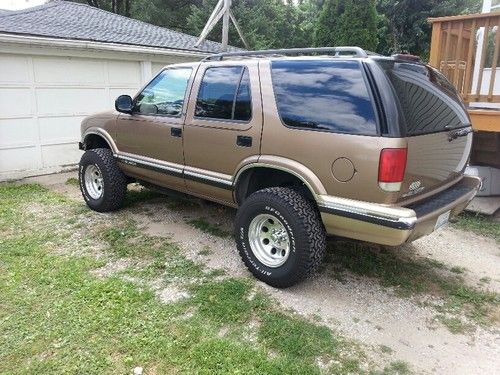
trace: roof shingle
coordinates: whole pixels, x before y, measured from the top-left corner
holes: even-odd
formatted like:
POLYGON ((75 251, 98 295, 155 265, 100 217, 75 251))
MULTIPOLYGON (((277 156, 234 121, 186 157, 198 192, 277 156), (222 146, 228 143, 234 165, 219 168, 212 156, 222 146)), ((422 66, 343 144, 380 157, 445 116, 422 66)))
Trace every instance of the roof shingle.
POLYGON ((198 38, 187 34, 160 27, 116 14, 84 4, 62 1, 55 1, 43 5, 19 11, 0 13, 0 33, 24 34, 28 35, 92 41, 132 45, 206 52, 219 52, 221 48, 220 42, 206 41, 198 48, 193 47, 198 38))

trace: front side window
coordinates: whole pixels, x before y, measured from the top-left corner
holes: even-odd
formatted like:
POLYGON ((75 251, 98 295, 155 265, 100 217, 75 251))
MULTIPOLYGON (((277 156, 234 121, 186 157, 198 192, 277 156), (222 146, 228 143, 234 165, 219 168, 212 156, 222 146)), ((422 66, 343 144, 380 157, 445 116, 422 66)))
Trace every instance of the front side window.
POLYGON ((188 82, 191 74, 191 68, 177 68, 173 69, 168 69, 163 71, 155 77, 137 97, 135 101, 134 112, 146 115, 155 115, 180 116, 182 111, 188 82))
POLYGON ((196 103, 195 112, 195 117, 243 121, 249 121, 251 117, 251 100, 249 76, 248 69, 244 67, 239 66, 237 67, 219 67, 207 68, 203 77, 200 87, 196 103))
POLYGON ((366 83, 363 76, 361 64, 353 59, 349 61, 328 59, 329 60, 278 60, 272 62, 272 79, 278 110, 284 124, 290 127, 296 128, 320 130, 351 134, 372 135, 377 134, 376 118, 366 83))

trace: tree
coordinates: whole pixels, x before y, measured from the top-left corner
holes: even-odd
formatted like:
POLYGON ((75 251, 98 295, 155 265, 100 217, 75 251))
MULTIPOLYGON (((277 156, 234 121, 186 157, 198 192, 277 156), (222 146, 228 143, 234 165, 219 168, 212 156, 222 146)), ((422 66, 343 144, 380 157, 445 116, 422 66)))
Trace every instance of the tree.
POLYGON ((411 0, 379 0, 377 8, 379 13, 383 15, 381 20, 379 20, 379 39, 383 42, 379 44, 378 52, 384 54, 398 53, 404 51, 427 58, 429 54, 431 31, 431 26, 427 20, 430 17, 436 17, 479 12, 482 0, 421 0, 417 1, 411 0))
POLYGON ((323 5, 322 9, 317 22, 315 33, 315 44, 318 46, 359 46, 365 49, 375 51, 378 42, 377 33, 377 26, 378 18, 375 4, 375 0, 326 0, 323 5))
MULTIPOLYGON (((281 0, 233 0, 232 10, 241 28, 244 35, 252 49, 282 48, 291 47, 304 47, 312 45, 312 36, 309 30, 311 22, 311 11, 310 4, 316 1, 303 1, 297 5, 290 1, 285 2, 281 0)), ((204 0, 200 6, 191 6, 191 13, 187 20, 187 24, 190 34, 199 35, 218 0, 204 0)), ((229 43, 236 46, 243 46, 232 24, 229 31, 229 43)), ((220 40, 221 30, 220 22, 209 35, 207 39, 220 40)))

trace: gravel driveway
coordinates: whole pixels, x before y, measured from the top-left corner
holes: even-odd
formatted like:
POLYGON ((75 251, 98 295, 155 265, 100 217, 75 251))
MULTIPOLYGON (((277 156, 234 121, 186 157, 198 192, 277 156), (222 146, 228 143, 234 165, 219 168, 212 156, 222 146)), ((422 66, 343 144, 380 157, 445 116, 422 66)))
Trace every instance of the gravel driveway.
MULTIPOLYGON (((477 324, 464 332, 453 333, 435 317, 440 314, 439 306, 445 304, 443 296, 428 289, 420 292, 401 295, 397 286, 384 283, 382 278, 368 276, 354 272, 350 268, 336 262, 337 256, 329 256, 319 274, 314 278, 294 287, 284 290, 273 289, 262 283, 257 283, 286 308, 292 309, 305 316, 337 330, 360 344, 374 361, 382 363, 397 360, 407 361, 416 373, 459 374, 495 374, 500 370, 500 313, 497 305, 490 317, 492 323, 488 325, 477 324)), ((192 221, 200 219, 220 229, 222 233, 231 231, 235 210, 194 199, 186 203, 166 204, 162 197, 144 202, 139 202, 129 209, 132 216, 147 233, 167 237, 179 244, 188 258, 200 262, 213 269, 225 269, 230 276, 251 277, 238 256, 234 242, 230 236, 217 236, 197 228, 192 221), (206 250, 201 256, 200 249, 206 250)), ((459 273, 464 285, 481 290, 500 293, 500 248, 496 241, 448 226, 427 237, 410 244, 394 249, 385 249, 354 246, 352 251, 366 251, 376 262, 382 259, 378 254, 382 251, 385 257, 390 256, 404 264, 433 264, 432 272, 422 275, 422 280, 453 272, 459 273)), ((76 198, 80 199, 78 187, 65 184, 69 177, 76 177, 76 172, 28 179, 27 182, 37 182, 76 198)), ((334 255, 347 247, 347 243, 331 241, 329 251, 334 255)))

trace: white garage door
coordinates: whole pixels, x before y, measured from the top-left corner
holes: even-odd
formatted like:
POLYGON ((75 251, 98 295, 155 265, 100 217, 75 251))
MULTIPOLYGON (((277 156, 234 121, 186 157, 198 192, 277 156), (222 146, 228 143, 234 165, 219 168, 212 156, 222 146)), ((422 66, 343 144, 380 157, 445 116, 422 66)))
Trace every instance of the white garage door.
POLYGON ((14 178, 37 173, 55 171, 67 165, 74 165, 81 155, 76 144, 79 140, 80 122, 87 115, 99 111, 113 108, 115 98, 120 94, 134 94, 141 85, 141 66, 139 61, 123 61, 69 57, 32 56, 22 55, 0 54, 0 180, 14 178))

